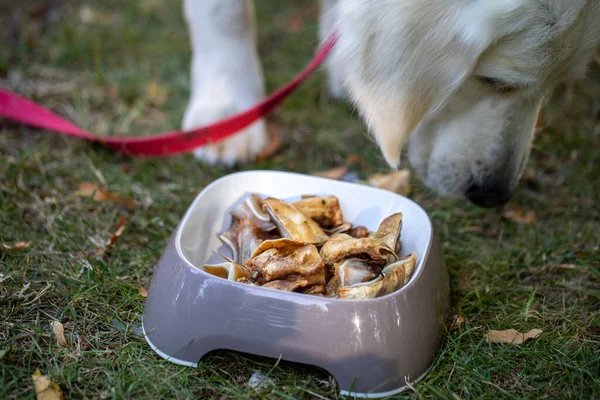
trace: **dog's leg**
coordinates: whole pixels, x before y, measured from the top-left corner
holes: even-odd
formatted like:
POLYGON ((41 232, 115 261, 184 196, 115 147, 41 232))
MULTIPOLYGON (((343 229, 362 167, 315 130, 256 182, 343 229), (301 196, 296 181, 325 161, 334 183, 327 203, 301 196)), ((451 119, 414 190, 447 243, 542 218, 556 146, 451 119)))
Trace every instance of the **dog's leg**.
MULTIPOLYGON (((184 0, 184 10, 189 30, 193 54, 191 66, 191 95, 182 123, 182 129, 187 130, 199 127, 247 109, 259 102, 264 96, 264 83, 256 43, 255 14, 252 0, 184 0)), ((240 162, 250 161, 266 147, 268 138, 264 121, 260 120, 236 135, 218 144, 204 147, 194 152, 196 158, 209 164, 220 163, 230 165, 240 162)))
MULTIPOLYGON (((329 96, 334 99, 340 99, 345 96, 343 85, 343 81, 340 60, 335 58, 335 52, 330 54, 325 63, 328 77, 328 88, 329 96)), ((335 22, 336 18, 335 14, 336 10, 335 6, 338 0, 320 0, 321 10, 320 37, 321 43, 325 41, 335 29, 335 22)))

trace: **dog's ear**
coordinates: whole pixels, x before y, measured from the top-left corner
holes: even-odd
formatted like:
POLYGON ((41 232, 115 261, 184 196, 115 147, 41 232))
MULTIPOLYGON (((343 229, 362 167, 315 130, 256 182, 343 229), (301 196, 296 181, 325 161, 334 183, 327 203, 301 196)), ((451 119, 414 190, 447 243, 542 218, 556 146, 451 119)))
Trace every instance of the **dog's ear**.
POLYGON ((496 37, 497 27, 510 20, 511 15, 518 15, 519 9, 525 0, 504 0, 463 2, 425 0, 389 1, 342 0, 337 8, 339 38, 335 56, 344 61, 346 85, 352 100, 356 105, 376 139, 388 163, 394 168, 399 162, 401 149, 408 137, 428 114, 440 107, 471 73, 480 55, 496 37))

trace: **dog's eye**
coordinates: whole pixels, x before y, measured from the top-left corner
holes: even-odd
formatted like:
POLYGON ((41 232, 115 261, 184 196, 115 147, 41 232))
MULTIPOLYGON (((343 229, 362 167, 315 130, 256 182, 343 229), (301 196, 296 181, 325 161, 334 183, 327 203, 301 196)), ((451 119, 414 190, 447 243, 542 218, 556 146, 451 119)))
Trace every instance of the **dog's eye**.
POLYGON ((495 78, 489 77, 478 77, 479 80, 485 84, 491 87, 498 92, 502 93, 506 93, 518 90, 521 88, 511 84, 495 78))

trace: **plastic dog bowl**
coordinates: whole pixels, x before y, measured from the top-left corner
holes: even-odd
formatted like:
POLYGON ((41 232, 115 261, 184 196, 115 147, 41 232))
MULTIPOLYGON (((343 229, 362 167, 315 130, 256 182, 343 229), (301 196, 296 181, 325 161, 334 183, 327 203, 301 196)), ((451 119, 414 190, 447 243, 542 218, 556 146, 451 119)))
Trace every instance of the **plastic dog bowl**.
POLYGON ((291 173, 270 171, 249 171, 228 175, 207 186, 197 197, 179 224, 155 270, 146 303, 143 324, 145 338, 156 353, 173 363, 196 367, 204 355, 212 350, 226 349, 323 367, 337 380, 342 395, 377 398, 399 393, 426 375, 440 346, 450 302, 448 277, 444 261, 429 218, 423 209, 411 200, 393 193, 361 185, 291 173), (217 236, 231 224, 230 212, 248 192, 289 200, 296 200, 303 194, 334 195, 339 198, 345 220, 375 231, 383 218, 399 211, 403 213, 402 248, 401 256, 413 252, 418 252, 418 261, 411 279, 407 285, 395 292, 382 297, 366 300, 341 300, 287 292, 229 281, 209 274, 197 268, 205 264, 223 262, 216 252, 228 255, 228 251, 217 236))

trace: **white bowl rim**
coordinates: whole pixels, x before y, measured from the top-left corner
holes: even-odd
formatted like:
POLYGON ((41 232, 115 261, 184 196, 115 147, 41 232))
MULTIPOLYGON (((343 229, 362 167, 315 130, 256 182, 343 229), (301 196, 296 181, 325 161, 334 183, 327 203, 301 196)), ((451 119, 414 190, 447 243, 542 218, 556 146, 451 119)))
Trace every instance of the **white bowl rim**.
POLYGON ((222 182, 235 176, 246 175, 264 174, 268 175, 283 174, 293 177, 300 177, 313 179, 328 184, 334 183, 351 187, 358 187, 362 190, 384 193, 388 195, 398 196, 422 212, 427 222, 426 226, 420 229, 426 229, 429 236, 429 240, 423 254, 417 254, 417 262, 409 282, 401 288, 393 292, 383 296, 370 299, 346 299, 312 296, 301 293, 281 291, 277 289, 258 286, 253 286, 220 278, 223 284, 246 288, 246 290, 264 290, 273 292, 280 298, 291 296, 295 299, 311 300, 311 303, 318 303, 341 302, 346 304, 387 301, 390 297, 398 296, 411 289, 415 281, 421 274, 430 252, 433 240, 433 226, 428 214, 417 202, 396 193, 373 187, 355 183, 336 180, 293 172, 273 170, 246 170, 229 174, 221 177, 208 184, 196 197, 190 205, 177 227, 175 238, 175 247, 179 258, 196 271, 214 279, 215 276, 203 270, 188 259, 181 248, 181 238, 182 228, 190 218, 191 213, 202 199, 203 195, 222 182))

